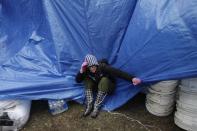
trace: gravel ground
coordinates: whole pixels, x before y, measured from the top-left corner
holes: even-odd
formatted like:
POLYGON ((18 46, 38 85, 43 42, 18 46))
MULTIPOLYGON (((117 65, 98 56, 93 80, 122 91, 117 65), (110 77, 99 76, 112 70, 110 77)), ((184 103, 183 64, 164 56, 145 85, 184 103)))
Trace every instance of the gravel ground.
POLYGON ((52 116, 48 111, 48 107, 46 102, 42 101, 34 101, 32 107, 31 116, 28 122, 22 131, 184 131, 174 124, 173 117, 174 113, 167 117, 158 117, 150 114, 146 109, 144 104, 145 102, 145 94, 140 94, 120 108, 111 113, 105 112, 107 111, 102 111, 96 119, 92 119, 91 117, 80 117, 83 112, 83 105, 73 102, 69 102, 69 110, 56 116, 52 116))

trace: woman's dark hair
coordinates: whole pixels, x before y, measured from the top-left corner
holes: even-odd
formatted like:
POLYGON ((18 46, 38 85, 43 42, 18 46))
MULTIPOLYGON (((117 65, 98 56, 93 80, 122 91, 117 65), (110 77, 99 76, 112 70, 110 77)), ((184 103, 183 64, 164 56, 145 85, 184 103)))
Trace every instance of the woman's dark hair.
POLYGON ((109 65, 108 60, 104 58, 104 59, 99 60, 98 63, 100 64, 104 64, 109 65))

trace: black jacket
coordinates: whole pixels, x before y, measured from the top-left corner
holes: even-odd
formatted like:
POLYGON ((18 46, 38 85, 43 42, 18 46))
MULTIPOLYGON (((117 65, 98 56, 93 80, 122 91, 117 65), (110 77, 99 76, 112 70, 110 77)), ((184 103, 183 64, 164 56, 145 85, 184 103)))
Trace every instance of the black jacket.
POLYGON ((100 83, 98 82, 100 81, 102 77, 106 77, 109 78, 113 83, 117 82, 115 81, 115 77, 117 77, 130 81, 132 81, 133 76, 125 72, 110 66, 106 63, 101 62, 100 61, 97 69, 97 72, 95 73, 94 74, 89 71, 89 69, 85 70, 87 71, 83 73, 78 72, 77 76, 76 77, 76 82, 78 83, 82 82, 85 78, 89 78, 96 82, 96 83, 100 83))

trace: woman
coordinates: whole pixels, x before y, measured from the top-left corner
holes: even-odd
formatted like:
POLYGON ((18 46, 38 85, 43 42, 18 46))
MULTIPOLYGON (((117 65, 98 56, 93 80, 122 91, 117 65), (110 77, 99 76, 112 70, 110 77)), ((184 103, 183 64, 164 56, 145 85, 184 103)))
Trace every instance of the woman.
POLYGON ((106 95, 111 93, 114 89, 116 84, 115 77, 117 77, 130 81, 132 81, 133 85, 136 85, 141 83, 141 80, 138 78, 134 77, 131 75, 118 69, 112 67, 107 64, 109 63, 105 60, 100 60, 102 61, 98 62, 96 57, 92 55, 88 54, 85 58, 85 61, 82 63, 81 68, 76 77, 76 82, 80 83, 83 82, 84 82, 86 90, 86 92, 85 90, 87 106, 83 116, 86 116, 90 114, 91 113, 91 117, 94 118, 96 118, 99 112, 99 110, 103 102, 106 95), (96 90, 98 91, 96 99, 94 105, 93 102, 93 91, 96 90))

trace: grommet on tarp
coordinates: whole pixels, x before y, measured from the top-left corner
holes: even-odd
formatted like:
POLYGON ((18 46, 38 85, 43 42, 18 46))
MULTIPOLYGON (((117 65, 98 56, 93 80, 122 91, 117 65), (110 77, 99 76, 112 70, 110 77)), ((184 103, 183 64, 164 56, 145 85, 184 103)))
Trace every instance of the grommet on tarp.
POLYGON ((32 34, 29 39, 30 42, 33 41, 36 43, 40 42, 40 41, 44 40, 44 38, 36 34, 38 33, 35 31, 33 31, 32 34))

